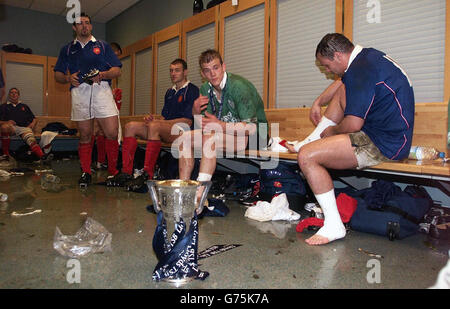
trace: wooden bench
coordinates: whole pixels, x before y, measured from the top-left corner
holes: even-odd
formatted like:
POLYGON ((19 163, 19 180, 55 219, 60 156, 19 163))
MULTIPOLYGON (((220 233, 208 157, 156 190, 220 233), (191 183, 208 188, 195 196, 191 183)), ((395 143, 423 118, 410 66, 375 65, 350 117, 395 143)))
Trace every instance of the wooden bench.
MULTIPOLYGON (((33 132, 37 140, 39 141, 41 136, 42 130, 48 123, 57 122, 62 123, 70 129, 77 128, 76 123, 70 120, 70 117, 54 116, 36 116, 37 122, 33 132)), ((53 139, 52 147, 52 151, 76 151, 78 143, 79 138, 79 134, 73 135, 64 135, 60 134, 53 139)), ((10 150, 16 150, 25 144, 20 137, 13 137, 11 141, 10 150)))
MULTIPOLYGON (((415 119, 412 145, 429 146, 434 147, 440 151, 445 151, 448 157, 447 142, 448 102, 439 102, 435 103, 417 103, 415 109, 415 119)), ((289 141, 304 140, 315 127, 309 119, 310 108, 279 108, 277 109, 266 109, 266 115, 269 125, 269 133, 271 136, 276 135, 289 141), (278 135, 274 131, 274 126, 278 126, 278 135)), ((374 171, 390 173, 401 173, 438 179, 440 176, 443 180, 450 181, 450 164, 446 163, 441 160, 431 161, 420 161, 407 159, 397 162, 387 162, 365 169, 365 171, 374 171)), ((260 160, 266 160, 270 158, 296 162, 297 158, 297 154, 291 153, 264 151, 246 151, 249 158, 260 160)), ((126 123, 130 121, 142 121, 143 115, 135 116, 120 116, 122 128, 124 128, 126 123)), ((145 144, 146 141, 140 139, 139 144, 145 144)), ((170 145, 163 145, 169 148, 170 145)))
MULTIPOLYGON (((70 129, 76 129, 77 127, 76 122, 72 121, 71 121, 70 117, 54 116, 37 116, 36 115, 37 123, 33 131, 34 132, 36 137, 40 137, 43 128, 48 124, 54 122, 59 122, 63 124, 70 129)), ((79 137, 79 133, 76 133, 78 134, 74 136, 58 134, 57 138, 70 138, 79 137)))

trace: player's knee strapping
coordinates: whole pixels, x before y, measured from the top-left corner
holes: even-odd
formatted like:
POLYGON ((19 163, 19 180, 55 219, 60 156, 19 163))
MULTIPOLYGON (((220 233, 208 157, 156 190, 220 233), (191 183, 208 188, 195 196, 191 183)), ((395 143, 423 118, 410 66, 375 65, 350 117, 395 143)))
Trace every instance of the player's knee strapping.
POLYGON ((22 134, 22 138, 23 140, 30 148, 34 146, 37 142, 35 137, 31 129, 28 130, 22 134))

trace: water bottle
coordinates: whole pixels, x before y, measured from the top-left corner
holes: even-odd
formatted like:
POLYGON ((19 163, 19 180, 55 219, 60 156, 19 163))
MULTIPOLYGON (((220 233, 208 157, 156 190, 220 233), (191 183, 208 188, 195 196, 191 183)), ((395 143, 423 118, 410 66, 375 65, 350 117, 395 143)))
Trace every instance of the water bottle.
POLYGON ((0 193, 0 202, 6 202, 8 199, 8 195, 5 193, 0 193))
POLYGON ((61 181, 59 177, 55 175, 51 174, 46 174, 43 176, 45 181, 51 183, 60 183, 61 181))
POLYGON ((432 147, 420 146, 411 146, 410 153, 408 158, 410 159, 421 160, 435 160, 439 158, 445 158, 445 152, 440 152, 436 149, 432 147))

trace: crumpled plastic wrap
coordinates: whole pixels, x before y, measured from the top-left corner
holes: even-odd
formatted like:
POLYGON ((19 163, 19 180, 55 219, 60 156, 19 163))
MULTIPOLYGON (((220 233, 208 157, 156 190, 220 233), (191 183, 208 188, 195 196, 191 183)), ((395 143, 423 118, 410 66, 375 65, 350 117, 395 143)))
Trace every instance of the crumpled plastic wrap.
POLYGON ((93 253, 97 253, 109 251, 112 251, 111 245, 112 239, 112 234, 107 231, 106 228, 92 218, 87 218, 83 226, 79 229, 75 235, 63 235, 58 227, 56 227, 53 246, 55 250, 59 252, 61 255, 73 258, 84 257, 93 253))

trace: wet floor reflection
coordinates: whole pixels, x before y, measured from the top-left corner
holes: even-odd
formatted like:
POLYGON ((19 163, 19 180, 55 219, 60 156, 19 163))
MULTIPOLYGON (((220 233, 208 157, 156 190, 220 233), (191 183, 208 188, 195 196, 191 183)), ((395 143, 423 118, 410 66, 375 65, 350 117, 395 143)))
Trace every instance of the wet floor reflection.
POLYGON ((257 228, 260 232, 265 233, 269 233, 276 237, 276 238, 283 239, 285 238, 289 230, 290 230, 295 227, 298 223, 298 221, 275 221, 261 222, 249 219, 246 219, 245 222, 246 222, 250 225, 257 228))

